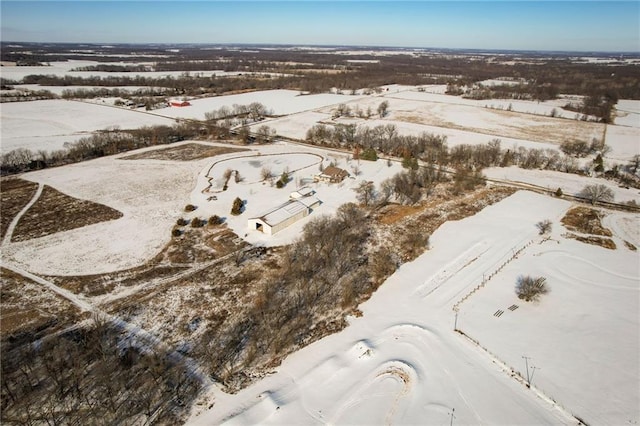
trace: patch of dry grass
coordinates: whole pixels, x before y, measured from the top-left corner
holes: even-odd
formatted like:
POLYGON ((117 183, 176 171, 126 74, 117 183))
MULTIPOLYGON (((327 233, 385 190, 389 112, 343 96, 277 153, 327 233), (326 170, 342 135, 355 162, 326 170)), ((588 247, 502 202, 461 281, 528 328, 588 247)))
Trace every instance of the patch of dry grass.
POLYGON ((411 206, 396 204, 390 204, 383 209, 385 209, 383 214, 379 216, 378 220, 380 224, 385 225, 389 225, 393 224, 406 217, 413 215, 422 211, 427 207, 423 205, 411 206))
POLYGON ((0 310, 1 314, 0 327, 0 332, 3 342, 8 341, 18 343, 24 339, 29 341, 40 338, 45 335, 70 325, 85 317, 75 305, 46 288, 28 279, 9 270, 2 268, 0 272, 2 276, 0 287, 0 310))
POLYGON ((570 209, 561 220, 561 223, 569 230, 586 234, 603 236, 608 237, 612 237, 612 232, 603 226, 601 222, 603 215, 601 212, 595 209, 583 206, 578 206, 570 209))
POLYGON ((0 238, 3 238, 11 222, 18 213, 25 207, 35 194, 39 184, 14 177, 0 179, 0 238))
POLYGON ((128 160, 141 160, 146 159, 176 161, 191 161, 231 153, 246 151, 248 149, 205 145, 194 143, 189 143, 178 146, 161 149, 147 151, 142 153, 130 155, 122 158, 128 160))
POLYGON ((591 235, 587 236, 583 236, 572 233, 568 232, 570 233, 563 234, 564 237, 572 239, 585 243, 598 246, 609 249, 614 250, 617 248, 615 243, 612 239, 608 238, 593 236, 591 235))
POLYGON ((117 219, 123 216, 121 212, 101 204, 75 198, 60 192, 52 187, 45 185, 42 194, 36 202, 22 217, 16 227, 12 237, 12 241, 23 241, 102 222, 117 219))

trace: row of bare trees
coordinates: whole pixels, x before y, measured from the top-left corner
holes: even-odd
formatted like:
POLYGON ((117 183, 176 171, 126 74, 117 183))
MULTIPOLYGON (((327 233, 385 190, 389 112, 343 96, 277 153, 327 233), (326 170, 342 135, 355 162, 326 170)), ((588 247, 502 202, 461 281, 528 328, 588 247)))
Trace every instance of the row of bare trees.
POLYGON ((198 137, 221 138, 228 138, 230 134, 230 129, 212 124, 186 121, 170 126, 161 125, 143 127, 138 129, 124 130, 113 128, 103 130, 82 138, 74 142, 66 143, 63 149, 51 151, 41 150, 34 152, 26 148, 18 148, 5 153, 0 158, 0 170, 2 175, 11 174, 74 163, 155 145, 161 145, 198 137))
POLYGON ((640 161, 634 158, 627 165, 611 164, 606 168, 601 156, 608 152, 609 147, 603 144, 601 140, 594 139, 590 142, 570 141, 563 143, 560 148, 564 155, 557 150, 521 147, 504 149, 499 139, 494 139, 485 144, 475 145, 460 144, 448 148, 446 136, 426 133, 416 136, 399 134, 395 125, 391 124, 377 126, 372 128, 338 124, 334 126, 319 124, 309 129, 306 136, 306 141, 311 144, 351 150, 372 149, 381 154, 403 158, 405 167, 412 166, 417 167, 417 159, 431 165, 452 167, 456 169, 474 170, 489 167, 501 167, 516 166, 527 169, 541 169, 580 174, 588 174, 595 172, 614 179, 627 186, 640 187, 640 180, 636 174, 640 161), (577 158, 596 153, 601 154, 593 164, 581 164, 577 158))

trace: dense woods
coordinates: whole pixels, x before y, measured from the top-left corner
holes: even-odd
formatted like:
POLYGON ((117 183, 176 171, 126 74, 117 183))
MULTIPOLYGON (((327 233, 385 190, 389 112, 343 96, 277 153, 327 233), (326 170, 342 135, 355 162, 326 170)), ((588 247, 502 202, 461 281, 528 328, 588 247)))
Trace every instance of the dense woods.
POLYGON ((25 425, 48 424, 54 425, 101 424, 121 424, 126 425, 156 423, 175 424, 197 394, 201 385, 197 378, 192 377, 183 361, 159 348, 149 348, 129 337, 117 327, 104 321, 97 320, 90 325, 36 342, 4 336, 2 343, 1 383, 2 423, 25 425))

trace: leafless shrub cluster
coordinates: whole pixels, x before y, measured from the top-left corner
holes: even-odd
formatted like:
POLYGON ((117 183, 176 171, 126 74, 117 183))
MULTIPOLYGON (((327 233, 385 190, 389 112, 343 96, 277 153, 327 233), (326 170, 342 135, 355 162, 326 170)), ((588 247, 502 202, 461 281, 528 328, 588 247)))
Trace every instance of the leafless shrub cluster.
POLYGON ((544 235, 550 233, 552 229, 552 222, 548 219, 536 223, 536 226, 538 230, 540 235, 544 235))

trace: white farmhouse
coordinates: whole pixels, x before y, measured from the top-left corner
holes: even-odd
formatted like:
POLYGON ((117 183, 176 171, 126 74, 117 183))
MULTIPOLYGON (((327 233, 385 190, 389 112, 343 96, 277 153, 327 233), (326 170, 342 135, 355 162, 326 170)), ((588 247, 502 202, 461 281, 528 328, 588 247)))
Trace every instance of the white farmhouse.
POLYGON ((256 217, 248 219, 248 229, 260 231, 268 235, 272 235, 278 232, 310 214, 314 208, 321 204, 320 200, 314 196, 306 196, 295 199, 292 199, 256 217))

